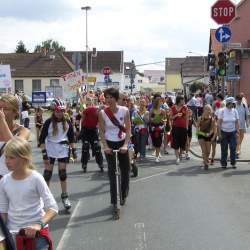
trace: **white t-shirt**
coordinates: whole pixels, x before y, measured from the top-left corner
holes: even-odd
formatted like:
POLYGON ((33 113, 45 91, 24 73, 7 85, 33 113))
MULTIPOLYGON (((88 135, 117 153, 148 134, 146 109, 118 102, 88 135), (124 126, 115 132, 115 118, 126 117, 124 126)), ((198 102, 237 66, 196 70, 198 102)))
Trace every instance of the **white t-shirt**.
MULTIPOLYGON (((109 118, 106 114, 104 110, 102 110, 101 113, 105 123, 105 139, 109 141, 121 141, 125 139, 126 134, 123 131, 120 139, 118 135, 120 130, 120 129, 111 122, 109 118)), ((120 125, 124 126, 124 121, 125 115, 128 111, 128 108, 123 106, 117 106, 118 108, 118 110, 114 115, 118 121, 119 121, 120 125)))
POLYGON ((45 213, 44 209, 52 209, 58 213, 58 208, 57 204, 46 183, 42 175, 36 171, 34 169, 29 176, 22 180, 16 180, 12 177, 12 173, 7 174, 1 179, 0 184, 0 213, 8 213, 8 217, 7 226, 11 232, 18 232, 21 228, 26 227, 35 223, 41 220, 45 213))
POLYGON ((220 109, 220 110, 218 114, 218 119, 221 119, 222 121, 221 126, 221 130, 225 132, 232 132, 236 131, 236 120, 239 120, 239 116, 237 110, 233 108, 234 109, 229 109, 227 107, 220 109))
POLYGON ((67 144, 60 144, 61 141, 68 141, 68 137, 67 135, 68 131, 68 127, 65 132, 63 129, 63 124, 64 123, 60 122, 57 123, 58 131, 56 135, 53 135, 53 128, 52 121, 49 126, 48 133, 48 135, 45 142, 45 146, 47 151, 48 156, 54 158, 64 158, 68 157, 69 151, 69 145, 67 144))
MULTIPOLYGON (((9 173, 9 171, 7 167, 6 166, 5 161, 4 148, 2 151, 2 155, 0 157, 0 175, 3 176, 8 173, 9 173)), ((1 141, 0 144, 0 150, 5 143, 6 145, 6 142, 1 141)))

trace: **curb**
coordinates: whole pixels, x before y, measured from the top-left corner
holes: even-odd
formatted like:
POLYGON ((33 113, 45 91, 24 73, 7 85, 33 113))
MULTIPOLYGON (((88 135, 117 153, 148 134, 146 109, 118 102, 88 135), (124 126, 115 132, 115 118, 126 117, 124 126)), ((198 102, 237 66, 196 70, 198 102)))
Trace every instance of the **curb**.
MULTIPOLYGON (((191 149, 189 150, 191 154, 198 158, 202 159, 202 156, 198 154, 198 153, 191 149)), ((236 162, 250 162, 250 160, 242 159, 236 159, 236 162)), ((216 161, 220 162, 220 159, 219 158, 215 158, 214 161, 216 161)), ((230 162, 230 160, 227 161, 230 162)), ((210 157, 209 159, 211 159, 210 157)))

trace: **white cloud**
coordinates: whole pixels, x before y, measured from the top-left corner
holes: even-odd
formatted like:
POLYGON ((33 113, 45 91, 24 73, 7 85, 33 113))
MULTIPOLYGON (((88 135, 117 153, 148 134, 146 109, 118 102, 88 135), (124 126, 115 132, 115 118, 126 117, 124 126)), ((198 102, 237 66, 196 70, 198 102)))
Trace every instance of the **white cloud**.
MULTIPOLYGON (((0 30, 1 37, 0 44, 0 52, 13 52, 19 40, 23 40, 30 51, 33 51, 35 45, 46 39, 51 38, 57 40, 68 50, 85 50, 85 12, 81 10, 82 6, 90 5, 92 8, 88 13, 88 24, 89 48, 95 47, 99 50, 124 50, 125 59, 129 61, 134 59, 137 64, 158 61, 164 61, 164 57, 175 56, 186 56, 188 51, 194 51, 202 54, 206 54, 208 50, 209 29, 218 26, 210 19, 210 9, 215 0, 192 0, 186 1, 174 0, 110 0, 104 1, 96 0, 92 0, 83 4, 81 0, 61 0, 57 2, 57 12, 49 11, 46 17, 41 13, 36 12, 36 18, 23 18, 18 15, 14 16, 6 13, 5 17, 0 18, 1 25, 0 30)), ((31 13, 35 5, 43 0, 29 1, 31 13)))

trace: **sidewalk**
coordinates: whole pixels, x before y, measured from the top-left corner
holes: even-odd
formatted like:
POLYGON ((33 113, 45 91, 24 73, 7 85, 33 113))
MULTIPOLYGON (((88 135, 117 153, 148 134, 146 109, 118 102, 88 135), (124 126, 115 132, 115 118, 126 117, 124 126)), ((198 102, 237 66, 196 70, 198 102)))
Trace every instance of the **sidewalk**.
MULTIPOLYGON (((245 135, 242 143, 241 154, 239 158, 239 160, 243 160, 248 161, 250 162, 250 129, 248 129, 246 134, 245 135)), ((201 149, 196 136, 193 136, 191 143, 191 150, 198 155, 201 156, 201 149)), ((220 160, 221 153, 221 149, 220 144, 217 144, 216 149, 216 153, 215 158, 219 158, 220 160)), ((195 134, 195 133, 196 132, 192 133, 195 134)))

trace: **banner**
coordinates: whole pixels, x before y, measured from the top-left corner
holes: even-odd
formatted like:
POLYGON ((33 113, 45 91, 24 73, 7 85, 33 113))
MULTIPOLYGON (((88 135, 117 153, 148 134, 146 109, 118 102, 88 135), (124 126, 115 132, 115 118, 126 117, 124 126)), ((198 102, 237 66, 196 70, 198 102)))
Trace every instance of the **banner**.
POLYGON ((72 95, 73 93, 75 94, 78 89, 82 86, 83 80, 83 73, 82 69, 80 69, 64 75, 60 78, 61 87, 62 85, 64 89, 64 94, 67 96, 72 95))
POLYGON ((0 88, 7 88, 5 89, 11 88, 12 83, 11 78, 10 65, 1 65, 0 63, 0 88))

